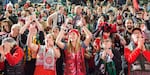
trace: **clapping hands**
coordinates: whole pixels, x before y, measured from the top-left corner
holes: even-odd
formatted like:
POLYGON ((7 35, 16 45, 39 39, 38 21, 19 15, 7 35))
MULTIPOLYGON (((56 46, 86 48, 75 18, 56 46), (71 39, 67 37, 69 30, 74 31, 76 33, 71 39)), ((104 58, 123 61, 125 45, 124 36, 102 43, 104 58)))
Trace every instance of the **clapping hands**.
POLYGON ((145 39, 141 36, 139 36, 138 39, 138 46, 141 50, 143 45, 144 45, 145 39))
POLYGON ((37 21, 36 16, 37 15, 32 15, 27 17, 26 18, 26 23, 30 24, 31 22, 36 21, 37 21))
POLYGON ((0 46, 0 54, 3 56, 8 53, 10 53, 10 51, 12 48, 10 44, 10 43, 7 42, 5 43, 4 44, 0 46))

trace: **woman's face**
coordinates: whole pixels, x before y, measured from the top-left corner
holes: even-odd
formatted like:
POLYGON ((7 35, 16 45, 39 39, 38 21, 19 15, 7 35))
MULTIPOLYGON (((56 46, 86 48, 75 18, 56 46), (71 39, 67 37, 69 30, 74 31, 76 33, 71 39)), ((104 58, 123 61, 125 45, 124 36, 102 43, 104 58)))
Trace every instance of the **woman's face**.
POLYGON ((54 40, 52 35, 47 35, 46 38, 46 44, 49 46, 54 46, 54 40))
POLYGON ((57 38, 59 32, 59 28, 54 28, 53 30, 54 38, 57 38))
POLYGON ((141 30, 144 31, 146 30, 146 28, 145 24, 141 24, 140 27, 141 30))
POLYGON ((77 41, 78 36, 75 32, 71 32, 69 35, 69 39, 72 43, 73 42, 77 41))
POLYGON ((9 24, 7 22, 3 22, 5 23, 2 23, 2 25, 4 29, 6 32, 10 32, 9 24))

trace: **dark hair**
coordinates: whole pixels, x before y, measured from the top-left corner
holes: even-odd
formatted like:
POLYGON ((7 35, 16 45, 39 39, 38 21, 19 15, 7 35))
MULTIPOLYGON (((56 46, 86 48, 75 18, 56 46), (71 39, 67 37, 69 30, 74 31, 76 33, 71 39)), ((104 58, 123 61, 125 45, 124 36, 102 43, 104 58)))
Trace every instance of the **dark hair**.
POLYGON ((104 22, 107 22, 109 19, 108 15, 104 14, 100 15, 103 17, 104 17, 104 22))
POLYGON ((106 22, 106 24, 102 26, 102 32, 110 32, 111 30, 111 26, 109 26, 106 22))
POLYGON ((136 30, 140 31, 142 34, 142 30, 139 28, 134 28, 132 31, 132 33, 136 30))
POLYGON ((31 10, 25 10, 26 13, 29 13, 29 15, 33 14, 29 11, 31 10))

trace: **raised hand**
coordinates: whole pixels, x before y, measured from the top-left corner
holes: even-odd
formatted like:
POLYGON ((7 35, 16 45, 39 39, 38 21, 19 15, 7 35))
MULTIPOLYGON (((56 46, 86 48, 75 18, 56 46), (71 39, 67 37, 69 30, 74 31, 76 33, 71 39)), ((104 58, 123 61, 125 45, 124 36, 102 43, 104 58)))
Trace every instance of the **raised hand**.
POLYGON ((145 39, 141 36, 139 36, 138 41, 138 47, 142 49, 143 45, 144 45, 145 39))
POLYGON ((82 20, 78 20, 77 22, 77 26, 78 26, 82 27, 83 25, 83 24, 82 20))
POLYGON ((33 21, 37 21, 36 14, 35 14, 33 15, 32 16, 32 21, 35 20, 33 21))
POLYGON ((145 45, 142 46, 142 51, 145 51, 146 49, 145 45))
POLYGON ((149 16, 150 17, 147 12, 145 12, 143 17, 145 21, 146 20, 149 20, 149 16))
POLYGON ((106 51, 108 55, 112 58, 113 58, 114 54, 113 56, 112 50, 108 49, 106 51))
POLYGON ((106 51, 103 51, 101 57, 103 60, 106 60, 106 55, 107 55, 106 51))
POLYGON ((61 29, 65 31, 68 29, 66 24, 62 24, 61 29))
POLYGON ((10 44, 11 43, 6 42, 5 44, 4 42, 3 48, 4 54, 10 53, 10 51, 12 48, 10 44))
POLYGON ((32 21, 32 16, 30 16, 26 17, 25 21, 26 19, 26 24, 30 24, 32 21))
POLYGON ((4 61, 4 54, 5 56, 3 46, 0 46, 0 54, 1 54, 0 58, 0 62, 4 61))

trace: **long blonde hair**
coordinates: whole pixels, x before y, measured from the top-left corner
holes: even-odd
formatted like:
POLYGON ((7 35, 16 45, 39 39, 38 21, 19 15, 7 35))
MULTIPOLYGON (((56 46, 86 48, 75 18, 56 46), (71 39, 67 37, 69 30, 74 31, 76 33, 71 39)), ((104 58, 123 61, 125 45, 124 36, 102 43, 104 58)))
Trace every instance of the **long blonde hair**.
POLYGON ((74 49, 73 46, 70 40, 67 42, 67 48, 68 52, 73 53, 74 51, 74 53, 78 52, 81 48, 80 39, 80 34, 77 39, 77 41, 74 49))

